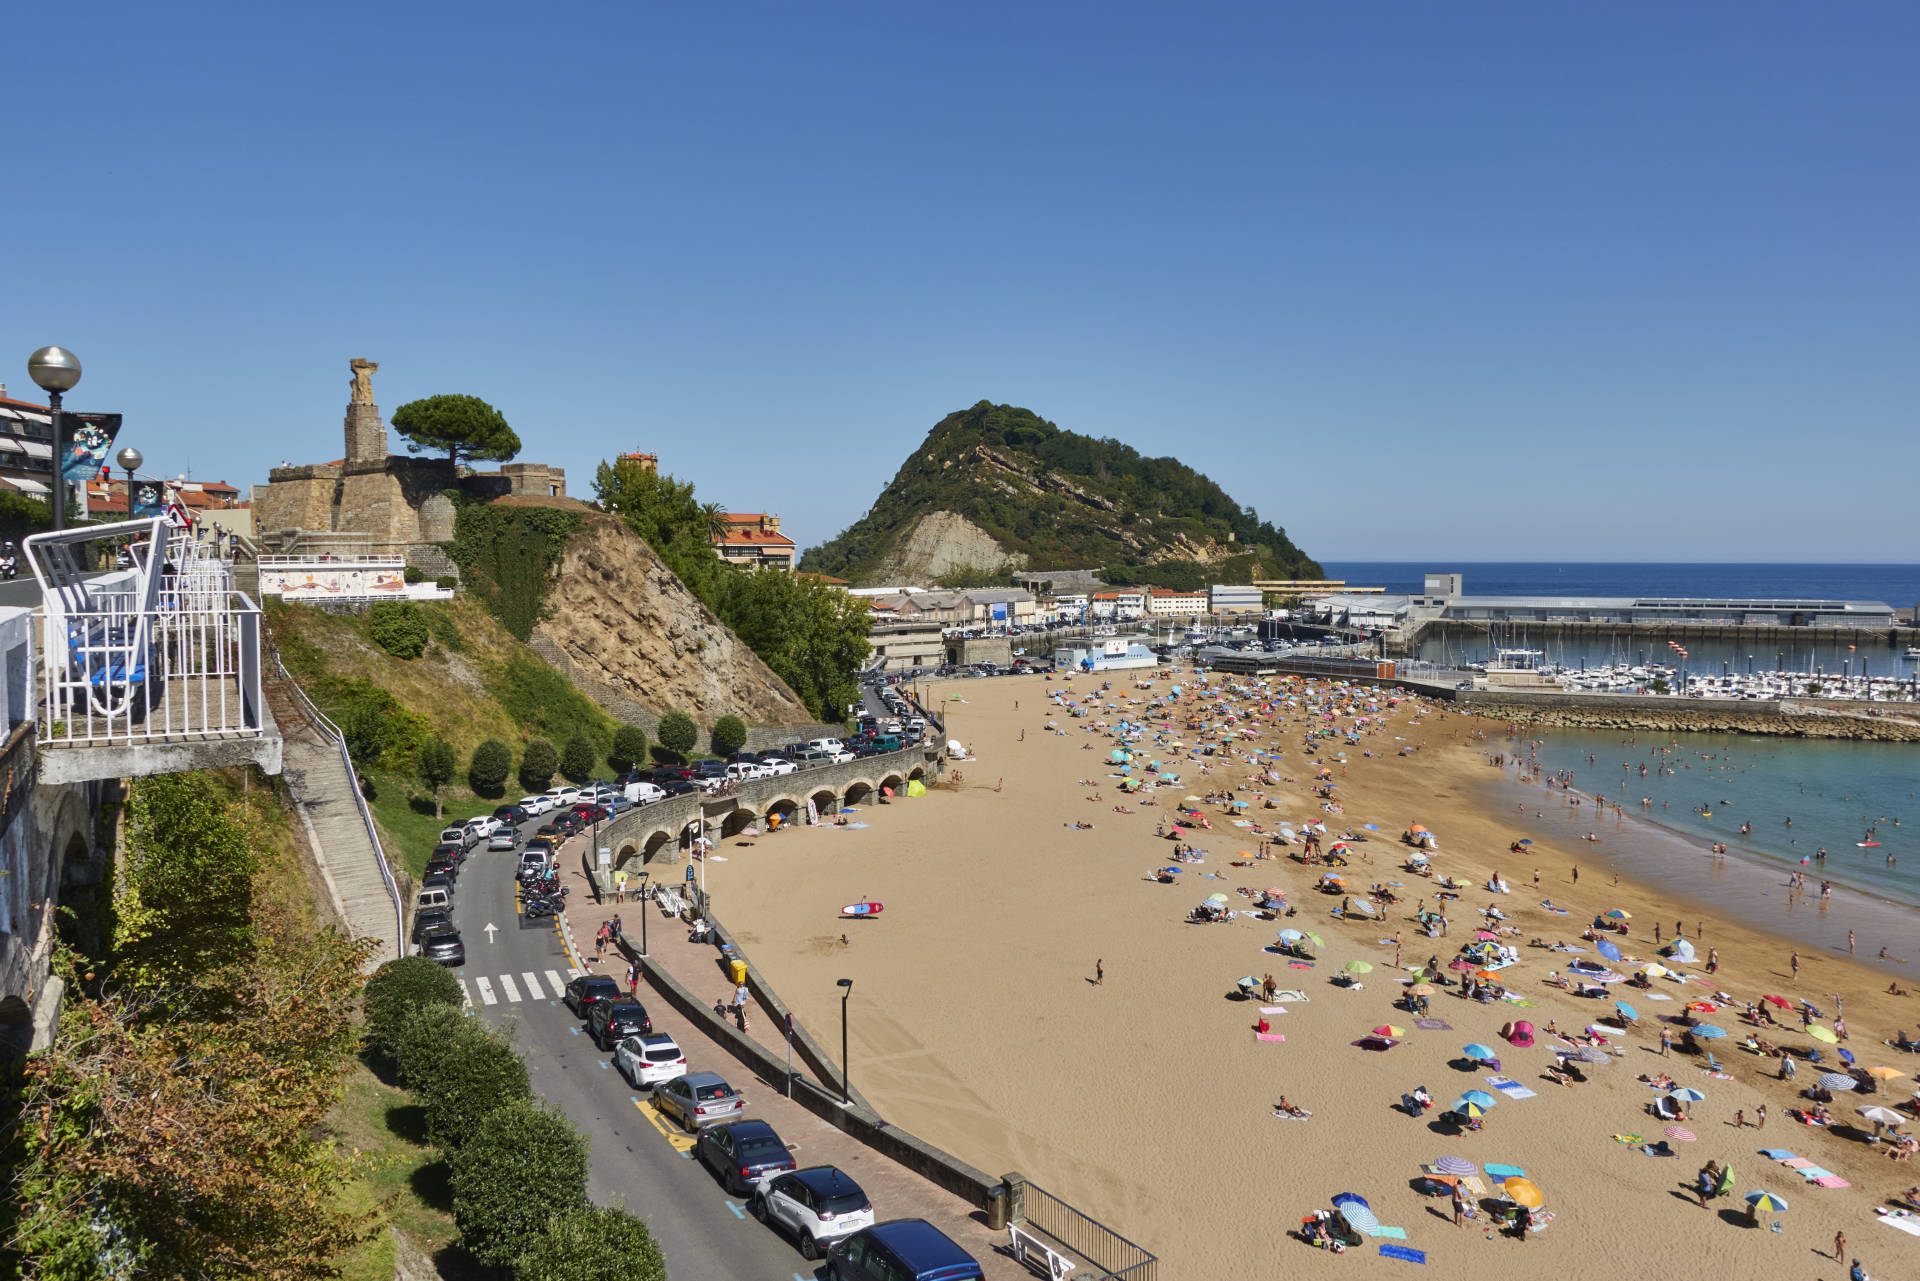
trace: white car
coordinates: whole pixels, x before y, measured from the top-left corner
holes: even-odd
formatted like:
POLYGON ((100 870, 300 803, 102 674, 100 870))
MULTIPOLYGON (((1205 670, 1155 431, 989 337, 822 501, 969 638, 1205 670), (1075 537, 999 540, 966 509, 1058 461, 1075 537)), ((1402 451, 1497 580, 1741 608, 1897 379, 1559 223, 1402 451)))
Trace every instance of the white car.
POLYGON ((627 785, 624 794, 627 800, 638 806, 650 805, 667 799, 667 792, 657 785, 649 782, 639 781, 627 785))
POLYGON ((837 754, 845 750, 843 743, 838 738, 821 738, 808 741, 807 747, 822 750, 837 754))
POLYGON ((749 762, 733 762, 726 767, 726 776, 735 781, 747 781, 771 776, 772 771, 759 763, 749 762))
POLYGON ((763 1222, 792 1236, 803 1258, 816 1260, 824 1254, 823 1246, 874 1224, 874 1209, 866 1194, 853 1179, 833 1166, 817 1166, 779 1174, 764 1181, 755 1189, 749 1208, 763 1222))
POLYGON ((489 815, 474 818, 467 821, 465 828, 470 840, 479 841, 490 837, 507 826, 502 820, 489 815))
POLYGON ((545 794, 557 808, 569 807, 579 802, 581 798, 580 789, 571 785, 560 785, 548 789, 545 794))
POLYGON ((769 776, 780 776, 794 774, 797 768, 794 763, 783 758, 774 756, 764 756, 759 763, 769 776))
POLYGON ((530 816, 540 816, 552 811, 556 806, 555 799, 545 795, 523 797, 518 803, 519 807, 530 816))
POLYGON ((687 1074, 688 1066, 684 1053, 671 1036, 663 1033, 644 1036, 632 1036, 622 1039, 615 1048, 614 1061, 616 1067, 632 1086, 641 1087, 687 1074))

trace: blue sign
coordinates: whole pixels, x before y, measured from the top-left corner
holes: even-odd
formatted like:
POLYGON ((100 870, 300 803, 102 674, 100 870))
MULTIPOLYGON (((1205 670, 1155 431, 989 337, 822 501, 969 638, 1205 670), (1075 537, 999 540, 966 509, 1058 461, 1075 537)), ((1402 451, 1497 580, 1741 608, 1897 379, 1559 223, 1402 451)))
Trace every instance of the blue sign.
POLYGON ((686 869, 685 878, 686 883, 691 884, 695 881, 695 872, 693 867, 690 863, 686 869))

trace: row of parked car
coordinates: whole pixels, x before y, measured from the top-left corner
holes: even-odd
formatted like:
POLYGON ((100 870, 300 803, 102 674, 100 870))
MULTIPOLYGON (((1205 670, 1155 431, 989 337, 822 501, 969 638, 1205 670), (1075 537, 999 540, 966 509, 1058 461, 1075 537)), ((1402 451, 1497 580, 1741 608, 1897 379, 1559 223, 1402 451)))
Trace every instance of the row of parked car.
POLYGON ((691 1072, 684 1052, 671 1035, 655 1032, 645 1008, 608 975, 583 974, 567 984, 565 1003, 584 1023, 597 1047, 612 1053, 614 1066, 634 1089, 650 1089, 655 1110, 695 1136, 693 1152, 731 1194, 747 1198, 749 1211, 760 1221, 791 1239, 804 1259, 827 1259, 828 1276, 838 1281, 981 1281, 981 1265, 935 1226, 917 1218, 876 1223, 871 1199, 851 1176, 831 1164, 799 1168, 785 1142, 770 1123, 741 1117, 748 1101, 717 1072, 691 1072))

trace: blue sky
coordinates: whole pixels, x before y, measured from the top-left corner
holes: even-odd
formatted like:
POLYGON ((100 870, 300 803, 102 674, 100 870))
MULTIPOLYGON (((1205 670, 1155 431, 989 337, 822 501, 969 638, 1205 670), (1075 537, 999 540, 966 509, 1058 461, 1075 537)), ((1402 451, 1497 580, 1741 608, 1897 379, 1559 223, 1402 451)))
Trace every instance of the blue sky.
POLYGON ((154 469, 250 483, 279 462, 339 457, 349 356, 376 358, 382 409, 434 392, 472 392, 502 408, 535 459, 563 464, 583 497, 598 459, 639 447, 732 508, 776 511, 804 545, 856 519, 935 420, 986 397, 1200 467, 1322 559, 1913 561, 1920 292, 1912 5, 762 5, 104 5, 23 8, 11 23, 0 380, 26 396, 25 355, 46 341, 72 346, 87 366, 72 408, 120 410, 154 469))

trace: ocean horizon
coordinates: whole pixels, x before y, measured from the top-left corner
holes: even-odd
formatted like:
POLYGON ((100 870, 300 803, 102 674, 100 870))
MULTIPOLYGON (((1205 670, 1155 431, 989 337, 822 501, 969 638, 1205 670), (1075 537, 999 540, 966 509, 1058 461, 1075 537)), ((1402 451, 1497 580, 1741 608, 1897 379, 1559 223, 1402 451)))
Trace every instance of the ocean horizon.
POLYGON ((1420 594, 1427 572, 1457 572, 1463 576, 1463 590, 1468 595, 1608 596, 1834 599, 1881 601, 1900 609, 1912 609, 1920 599, 1920 564, 1883 563, 1699 562, 1604 562, 1538 561, 1467 562, 1433 559, 1422 561, 1322 561, 1327 576, 1355 586, 1378 586, 1393 594, 1420 594))

